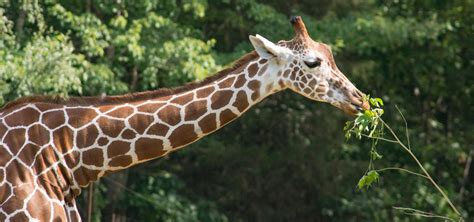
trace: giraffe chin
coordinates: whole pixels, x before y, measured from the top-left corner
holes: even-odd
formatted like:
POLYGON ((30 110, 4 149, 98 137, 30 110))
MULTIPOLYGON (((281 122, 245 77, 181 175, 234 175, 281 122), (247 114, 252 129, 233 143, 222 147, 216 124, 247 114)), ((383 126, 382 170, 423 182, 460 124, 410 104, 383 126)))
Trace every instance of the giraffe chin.
POLYGON ((340 109, 345 113, 350 116, 354 117, 358 114, 364 111, 365 110, 370 109, 370 106, 369 106, 365 104, 361 106, 357 106, 349 103, 347 104, 341 104, 340 109))

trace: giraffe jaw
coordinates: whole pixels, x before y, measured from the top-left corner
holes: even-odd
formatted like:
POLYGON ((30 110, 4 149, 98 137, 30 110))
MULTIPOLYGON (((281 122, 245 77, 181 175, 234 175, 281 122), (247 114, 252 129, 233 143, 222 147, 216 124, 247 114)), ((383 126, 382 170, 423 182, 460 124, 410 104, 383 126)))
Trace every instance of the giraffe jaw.
POLYGON ((355 102, 351 102, 341 103, 340 107, 339 108, 345 113, 351 116, 355 116, 360 113, 362 113, 366 110, 370 110, 370 106, 368 102, 364 100, 360 100, 362 101, 355 102))

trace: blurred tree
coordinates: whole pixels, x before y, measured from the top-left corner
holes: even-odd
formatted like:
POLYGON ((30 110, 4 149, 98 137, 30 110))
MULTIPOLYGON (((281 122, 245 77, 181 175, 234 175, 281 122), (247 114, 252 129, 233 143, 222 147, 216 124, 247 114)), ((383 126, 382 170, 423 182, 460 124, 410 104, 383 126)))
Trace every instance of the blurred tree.
MULTIPOLYGON (((179 85, 211 74, 251 49, 247 35, 258 33, 274 41, 292 38, 293 34, 287 18, 293 14, 302 14, 311 36, 331 45, 340 69, 365 92, 382 97, 387 102, 385 119, 399 131, 403 130, 404 124, 391 105, 398 104, 407 117, 413 146, 426 167, 461 207, 466 219, 474 218, 472 164, 474 109, 474 46, 474 0, 437 1, 379 0, 262 1, 250 0, 168 0, 113 1, 103 0, 68 0, 16 1, 2 0, 0 6, 0 104, 31 94, 51 94, 63 96, 115 94, 179 85)), ((405 206, 448 215, 450 209, 425 180, 397 172, 383 173, 380 183, 368 191, 355 191, 355 187, 367 164, 369 144, 363 141, 344 143, 342 127, 347 117, 327 105, 316 103, 286 92, 271 97, 223 130, 171 156, 132 169, 133 180, 126 174, 96 184, 95 221, 116 214, 125 220, 192 221, 400 221, 424 220, 400 214, 391 206, 405 206)), ((414 163, 391 144, 383 144, 380 149, 383 155, 381 166, 413 167, 414 163)))

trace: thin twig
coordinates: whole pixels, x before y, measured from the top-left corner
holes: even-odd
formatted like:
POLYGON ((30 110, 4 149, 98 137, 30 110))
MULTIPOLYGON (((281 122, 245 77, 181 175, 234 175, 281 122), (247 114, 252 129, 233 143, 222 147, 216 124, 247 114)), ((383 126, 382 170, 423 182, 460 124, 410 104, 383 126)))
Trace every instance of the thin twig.
POLYGON ((474 150, 471 150, 470 152, 467 160, 465 166, 463 173, 463 178, 461 184, 460 192, 459 193, 459 197, 460 201, 463 201, 464 194, 465 192, 465 188, 470 174, 470 170, 472 162, 472 161, 474 154, 474 150))
POLYGON ((408 130, 408 126, 407 121, 403 114, 397 105, 395 105, 395 107, 403 119, 405 126, 405 131, 406 135, 407 143, 408 148, 411 150, 410 139, 408 130))
POLYGON ((362 134, 361 132, 361 135, 366 137, 369 138, 380 140, 392 143, 398 143, 397 141, 388 139, 381 137, 376 137, 370 136, 366 134, 362 134))
POLYGON ((92 183, 89 185, 88 194, 88 202, 87 217, 87 221, 90 222, 92 221, 93 208, 94 194, 94 183, 92 183))
POLYGON ((448 203, 454 212, 460 217, 462 217, 460 213, 451 201, 447 195, 434 180, 423 166, 416 156, 414 154, 407 146, 402 143, 391 127, 387 124, 380 118, 380 120, 391 133, 395 140, 399 142, 400 146, 407 151, 410 155, 415 161, 426 176, 428 179, 442 195, 443 197, 448 203))
POLYGON ((418 176, 425 178, 425 179, 429 179, 428 177, 422 174, 411 171, 403 168, 393 167, 386 167, 388 168, 384 168, 376 170, 378 172, 380 172, 388 170, 397 170, 412 174, 418 176))
MULTIPOLYGON (((398 141, 388 139, 381 137, 376 137, 361 133, 360 135, 361 135, 368 138, 381 140, 384 141, 392 143, 394 143, 398 144, 398 141)), ((356 131, 352 130, 350 131, 356 133, 356 131)))
POLYGON ((419 210, 411 208, 403 207, 393 207, 394 209, 399 210, 408 215, 412 215, 425 217, 430 218, 437 218, 451 221, 455 221, 455 220, 449 217, 437 215, 432 213, 426 212, 419 210))

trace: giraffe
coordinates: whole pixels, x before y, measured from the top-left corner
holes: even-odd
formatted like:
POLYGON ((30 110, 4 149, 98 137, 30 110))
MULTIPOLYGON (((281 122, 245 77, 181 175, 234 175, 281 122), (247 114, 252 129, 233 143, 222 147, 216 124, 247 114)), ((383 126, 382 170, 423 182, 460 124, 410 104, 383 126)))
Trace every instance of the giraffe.
POLYGON ((85 186, 109 173, 128 168, 137 164, 164 156, 191 143, 221 128, 244 113, 252 106, 270 95, 283 90, 289 89, 313 100, 329 103, 352 115, 370 107, 363 99, 363 94, 338 70, 329 47, 310 38, 301 17, 292 17, 291 22, 296 34, 292 40, 274 43, 259 35, 250 35, 249 39, 255 50, 236 61, 234 65, 202 81, 171 89, 162 89, 118 96, 60 98, 44 96, 27 97, 11 102, 0 110, 0 221, 81 221, 75 200, 85 186))

